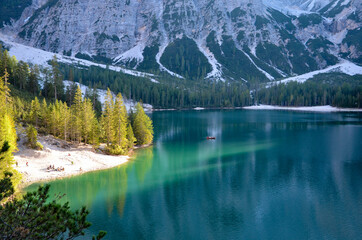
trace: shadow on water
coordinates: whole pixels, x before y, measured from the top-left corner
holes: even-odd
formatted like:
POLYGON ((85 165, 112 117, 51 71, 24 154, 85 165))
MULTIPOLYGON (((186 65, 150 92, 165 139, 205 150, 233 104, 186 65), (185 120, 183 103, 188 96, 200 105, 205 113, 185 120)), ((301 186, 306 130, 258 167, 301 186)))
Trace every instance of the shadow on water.
POLYGON ((287 239, 358 239, 362 234, 360 226, 362 213, 361 201, 362 197, 362 160, 361 155, 362 143, 361 114, 327 114, 259 111, 217 111, 191 112, 158 112, 153 114, 156 135, 154 147, 139 150, 130 162, 119 167, 52 182, 52 193, 63 192, 67 194, 63 201, 70 201, 73 209, 85 205, 91 209, 89 219, 93 224, 87 237, 101 229, 106 230, 108 239, 287 239), (207 141, 206 136, 215 136, 217 140, 207 141))

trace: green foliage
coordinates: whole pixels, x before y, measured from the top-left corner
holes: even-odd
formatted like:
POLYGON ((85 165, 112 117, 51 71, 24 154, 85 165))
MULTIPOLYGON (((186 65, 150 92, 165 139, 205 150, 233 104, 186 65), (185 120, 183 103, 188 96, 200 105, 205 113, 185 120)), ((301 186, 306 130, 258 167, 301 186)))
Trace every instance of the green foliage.
POLYGON ((280 34, 282 38, 286 43, 285 48, 288 53, 289 59, 292 65, 292 70, 294 73, 301 74, 311 71, 318 70, 318 65, 316 61, 310 55, 310 54, 302 43, 297 40, 294 35, 291 34, 284 30, 279 30, 280 34))
POLYGON ((108 89, 105 101, 103 113, 101 119, 101 124, 103 131, 103 140, 107 142, 106 153, 113 155, 122 155, 127 154, 128 150, 133 148, 135 139, 134 138, 132 126, 128 121, 127 111, 125 106, 123 102, 123 98, 120 92, 114 100, 113 96, 109 89, 108 89))
POLYGON ((124 74, 121 72, 117 72, 93 66, 88 68, 80 68, 63 64, 61 65, 65 78, 69 79, 69 72, 73 72, 75 81, 82 81, 83 84, 90 86, 96 86, 103 89, 110 88, 114 93, 122 92, 124 97, 138 101, 142 100, 146 103, 152 104, 154 108, 185 108, 201 106, 202 107, 239 107, 249 103, 250 99, 246 85, 242 82, 212 82, 202 79, 198 81, 193 81, 186 79, 178 79, 172 78, 168 75, 163 75, 156 79, 162 83, 153 83, 148 79, 124 74))
POLYGON ((110 145, 106 147, 106 153, 110 155, 125 155, 127 153, 126 150, 126 149, 119 145, 110 145))
POLYGON ((315 51, 322 48, 325 49, 331 47, 329 46, 333 46, 333 43, 326 39, 322 37, 320 37, 313 39, 309 39, 306 43, 311 50, 315 51))
POLYGON ((128 148, 131 149, 134 147, 134 144, 137 140, 134 135, 133 129, 131 124, 129 123, 128 122, 127 129, 127 137, 126 135, 128 143, 128 148))
POLYGON ((108 89, 104 104, 104 109, 101 121, 102 126, 104 130, 105 139, 108 147, 113 140, 113 135, 112 137, 113 129, 112 118, 113 114, 114 104, 113 96, 110 90, 111 89, 108 89))
POLYGON ((257 30, 264 28, 268 23, 269 23, 271 22, 267 19, 261 16, 257 15, 256 17, 255 24, 257 30))
POLYGON ((332 43, 326 39, 321 37, 317 38, 308 40, 306 44, 308 47, 312 52, 314 56, 319 57, 320 60, 325 60, 328 66, 330 65, 334 65, 338 63, 338 58, 333 55, 328 53, 328 50, 330 46, 333 46, 333 43, 332 43))
MULTIPOLYGON (((362 35, 362 29, 360 28, 356 28, 358 29, 350 30, 349 30, 345 38, 342 43, 345 44, 347 44, 348 47, 355 46, 357 52, 361 53, 362 51, 362 41, 361 43, 362 35)), ((351 56, 351 59, 358 63, 362 64, 362 56, 360 53, 357 58, 352 58, 351 56)))
POLYGON ((348 19, 353 20, 353 21, 358 22, 360 21, 360 19, 357 11, 356 11, 352 13, 348 16, 347 20, 348 19))
POLYGON ((159 50, 159 45, 155 45, 151 46, 146 46, 143 52, 144 59, 143 60, 139 65, 137 69, 147 71, 155 71, 157 74, 159 67, 159 66, 157 62, 156 61, 156 56, 159 50))
MULTIPOLYGON (((13 176, 12 173, 6 172, 5 173, 3 177, 0 181, 0 203, 12 195, 14 192, 15 191, 13 186, 11 177, 13 176)), ((9 146, 6 142, 0 151, 0 159, 1 161, 2 154, 8 151, 9 147, 9 146)))
POLYGON ((93 60, 92 57, 87 54, 85 54, 78 52, 75 56, 76 58, 92 61, 93 60))
POLYGON ((343 73, 336 79, 332 78, 334 74, 322 74, 303 83, 291 82, 285 84, 281 84, 267 88, 262 89, 258 91, 258 102, 264 104, 287 106, 307 106, 330 105, 338 107, 345 107, 362 108, 362 98, 361 91, 362 93, 361 75, 354 77, 346 78, 343 73))
MULTIPOLYGON (((16 199, 6 202, 2 207, 0 204, 0 238, 5 239, 73 239, 84 235, 84 230, 92 226, 86 219, 89 212, 85 207, 75 211, 70 210, 69 203, 61 204, 57 202, 64 196, 58 195, 56 199, 52 201, 49 200, 49 191, 50 185, 38 187, 37 191, 26 193, 22 199, 16 199)), ((10 176, 7 176, 0 181, 0 197, 7 196, 12 192, 12 187, 10 183, 10 176)), ((105 236, 105 232, 101 231, 96 238, 100 239, 105 236)))
POLYGON ((32 1, 33 0, 13 0, 9 1, 5 0, 1 0, 3 1, 0 1, 0 28, 4 27, 3 23, 8 24, 9 24, 11 19, 18 20, 20 17, 22 13, 25 8, 31 5, 32 1))
POLYGON ((247 53, 256 65, 268 73, 276 79, 282 77, 282 75, 276 71, 273 67, 269 66, 265 63, 253 55, 250 50, 245 44, 243 50, 247 53))
POLYGON ((89 55, 85 53, 81 53, 79 52, 74 56, 77 58, 78 58, 90 61, 101 63, 108 64, 110 64, 114 61, 111 59, 106 57, 105 54, 99 53, 96 55, 89 56, 89 55))
POLYGON ((215 37, 215 32, 212 32, 207 38, 207 46, 213 53, 218 61, 227 69, 224 70, 236 79, 240 79, 241 78, 248 81, 252 81, 255 79, 258 81, 266 81, 267 79, 264 74, 261 73, 243 52, 236 48, 235 44, 233 40, 230 36, 223 36, 223 41, 221 46, 216 42, 215 37))
POLYGON ((239 7, 231 11, 230 16, 232 21, 235 22, 239 20, 240 18, 241 17, 246 15, 246 12, 239 7))
POLYGON ((52 60, 50 61, 51 69, 52 70, 49 70, 45 69, 45 81, 43 91, 43 95, 46 97, 50 98, 54 97, 54 100, 63 100, 65 99, 64 86, 63 81, 63 77, 59 69, 59 66, 56 55, 54 55, 52 60))
POLYGON ((39 150, 43 150, 44 147, 43 146, 40 142, 37 142, 36 145, 35 149, 39 150))
POLYGON ((101 34, 97 32, 94 32, 93 35, 97 38, 96 42, 98 45, 102 45, 103 44, 105 40, 110 40, 114 42, 120 42, 120 38, 119 40, 118 36, 114 35, 110 36, 104 33, 101 33, 101 34))
POLYGON ((207 59, 200 51, 194 41, 184 36, 182 39, 177 39, 172 43, 169 44, 165 50, 160 60, 163 65, 168 69, 188 79, 195 80, 201 79, 205 77, 212 69, 212 68, 207 59))
POLYGON ((121 147, 122 148, 126 148, 127 146, 126 131, 127 133, 127 111, 125 106, 123 102, 123 98, 121 94, 122 93, 119 93, 116 98, 113 107, 112 117, 113 131, 114 137, 113 135, 114 143, 114 144, 121 147))
POLYGON ((271 14, 275 21, 276 21, 281 24, 285 23, 289 23, 291 22, 291 18, 285 15, 279 11, 271 8, 267 8, 269 9, 267 11, 271 14))
POLYGON ((20 182, 21 176, 17 171, 13 169, 12 164, 14 164, 14 161, 12 153, 17 150, 17 138, 13 113, 12 104, 12 99, 10 95, 10 91, 9 87, 7 70, 5 69, 4 77, 0 76, 0 149, 0 178, 8 175, 8 173, 14 176, 12 181, 15 186, 20 182))
MULTIPOLYGON (((38 143, 37 141, 37 137, 38 133, 36 129, 31 124, 27 129, 26 134, 27 132, 27 143, 30 148, 36 149, 40 146, 42 146, 36 143, 38 143)), ((42 150, 40 149, 39 149, 37 150, 42 150)))
POLYGON ((290 65, 288 63, 287 59, 285 58, 281 48, 273 44, 267 42, 263 42, 258 44, 256 50, 256 54, 258 58, 272 65, 276 66, 276 67, 284 72, 289 74, 291 71, 290 65))
POLYGON ((29 111, 29 116, 28 118, 30 123, 35 124, 33 125, 38 126, 40 121, 41 115, 40 117, 41 111, 40 107, 41 109, 40 103, 37 97, 35 97, 35 99, 31 101, 30 112, 29 111))
POLYGON ((8 151, 12 152, 16 150, 17 148, 17 142, 16 144, 17 139, 16 134, 15 125, 13 117, 13 112, 11 106, 12 99, 10 95, 10 92, 8 80, 8 75, 6 70, 5 73, 4 77, 0 77, 0 146, 2 146, 6 140, 10 146, 10 150, 8 151))
POLYGON ((313 13, 311 14, 303 14, 298 17, 299 26, 302 28, 305 28, 311 25, 321 24, 320 23, 322 22, 322 18, 319 14, 313 13))
POLYGON ((133 123, 134 134, 137 140, 137 144, 140 145, 148 144, 152 143, 153 139, 153 128, 152 121, 145 113, 141 104, 137 103, 136 107, 136 111, 134 116, 133 123))
POLYGON ((335 17, 335 16, 340 13, 346 8, 350 7, 351 3, 350 1, 348 4, 342 6, 342 3, 345 1, 338 1, 338 3, 324 15, 329 18, 335 17))
POLYGON ((322 14, 323 14, 331 8, 331 6, 333 6, 334 5, 336 1, 339 1, 337 0, 332 0, 332 1, 320 10, 318 11, 322 14))

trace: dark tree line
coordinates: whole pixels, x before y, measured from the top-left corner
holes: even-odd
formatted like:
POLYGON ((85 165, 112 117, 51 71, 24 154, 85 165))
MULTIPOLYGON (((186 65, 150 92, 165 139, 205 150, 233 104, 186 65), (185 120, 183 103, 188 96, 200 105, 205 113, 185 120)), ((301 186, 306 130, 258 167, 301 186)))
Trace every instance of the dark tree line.
POLYGON ((307 81, 303 83, 291 82, 287 84, 281 84, 267 88, 260 89, 255 95, 256 101, 263 104, 285 106, 307 106, 330 105, 338 107, 353 108, 362 108, 362 85, 358 82, 355 84, 346 82, 341 85, 334 85, 326 83, 320 83, 312 81, 307 81))
POLYGON ((151 104, 156 108, 189 108, 198 106, 203 107, 238 107, 250 105, 251 101, 249 91, 245 84, 236 82, 232 83, 217 82, 213 82, 209 80, 204 80, 194 81, 171 78, 168 76, 162 76, 162 81, 159 83, 152 82, 148 79, 132 76, 102 68, 93 66, 86 69, 82 68, 76 68, 72 66, 62 64, 61 67, 65 79, 69 79, 72 75, 75 81, 92 87, 105 89, 109 88, 116 93, 121 91, 124 97, 151 104))

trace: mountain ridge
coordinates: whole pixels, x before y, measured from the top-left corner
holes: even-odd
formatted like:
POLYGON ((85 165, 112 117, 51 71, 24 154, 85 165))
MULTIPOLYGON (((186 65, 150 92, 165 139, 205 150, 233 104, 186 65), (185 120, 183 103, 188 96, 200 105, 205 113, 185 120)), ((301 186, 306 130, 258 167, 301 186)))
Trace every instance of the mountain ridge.
POLYGON ((24 10, 20 18, 2 29, 3 34, 17 36, 14 41, 45 50, 110 64, 117 64, 140 71, 155 73, 164 71, 176 77, 196 80, 202 78, 237 81, 259 81, 263 82, 301 74, 322 69, 336 64, 345 58, 361 65, 361 46, 359 42, 361 31, 361 4, 352 0, 320 0, 300 1, 296 0, 262 1, 235 0, 231 1, 213 0, 185 1, 181 2, 173 0, 134 1, 130 0, 120 1, 108 0, 97 10, 100 5, 100 0, 37 0, 24 10), (283 13, 277 3, 285 5, 283 13))

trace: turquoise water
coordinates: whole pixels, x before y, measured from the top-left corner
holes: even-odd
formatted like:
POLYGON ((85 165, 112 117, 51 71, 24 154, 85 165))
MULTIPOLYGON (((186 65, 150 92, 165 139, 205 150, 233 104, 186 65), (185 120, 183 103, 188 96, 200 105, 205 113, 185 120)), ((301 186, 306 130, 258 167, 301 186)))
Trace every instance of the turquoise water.
MULTIPOLYGON (((59 192, 67 194, 62 201, 70 201, 72 207, 77 208, 85 204, 90 210, 89 219, 93 224, 87 233, 87 238, 100 230, 108 231, 107 239, 292 239, 362 239, 362 113, 309 113, 276 111, 226 110, 204 111, 156 112, 152 114, 155 130, 155 143, 153 147, 139 150, 130 162, 120 167, 51 182, 53 195, 59 192), (206 140, 206 136, 215 136, 216 140, 206 140)), ((37 185, 32 185, 27 189, 34 189, 37 185)))

